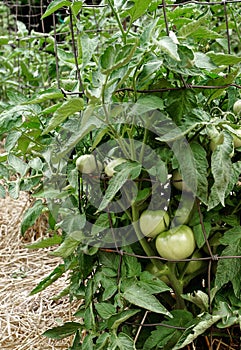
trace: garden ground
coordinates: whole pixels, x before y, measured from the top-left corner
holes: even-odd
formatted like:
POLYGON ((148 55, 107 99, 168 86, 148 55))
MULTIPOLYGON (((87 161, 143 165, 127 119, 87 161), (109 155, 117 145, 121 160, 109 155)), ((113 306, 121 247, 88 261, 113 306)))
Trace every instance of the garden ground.
POLYGON ((32 289, 60 263, 59 258, 50 257, 47 250, 29 250, 25 248, 26 243, 32 242, 46 234, 46 220, 43 218, 29 231, 27 236, 21 238, 20 231, 20 224, 23 211, 29 204, 29 200, 27 196, 23 194, 17 201, 9 198, 4 199, 0 199, 0 346, 1 350, 33 350, 67 349, 71 341, 70 337, 61 341, 54 341, 40 335, 48 328, 60 325, 64 322, 73 320, 73 313, 76 309, 78 305, 72 305, 71 310, 67 297, 58 301, 53 301, 52 297, 59 293, 65 286, 66 280, 66 276, 59 280, 42 292, 33 296, 29 296, 32 289))

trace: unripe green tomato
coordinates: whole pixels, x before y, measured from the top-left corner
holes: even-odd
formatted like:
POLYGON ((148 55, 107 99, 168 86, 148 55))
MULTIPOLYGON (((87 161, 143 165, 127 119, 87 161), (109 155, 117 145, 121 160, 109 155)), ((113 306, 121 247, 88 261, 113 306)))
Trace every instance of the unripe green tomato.
POLYGON ((96 160, 94 155, 90 154, 85 154, 87 155, 83 155, 77 158, 76 163, 76 168, 82 173, 86 174, 95 173, 103 169, 102 164, 100 161, 96 160))
POLYGON ((236 132, 238 135, 239 136, 233 135, 233 138, 234 148, 238 148, 241 147, 241 129, 236 129, 236 132))
POLYGON ((181 225, 168 230, 170 231, 165 231, 159 234, 156 239, 156 249, 160 256, 166 259, 176 259, 174 260, 184 259, 188 258, 194 251, 195 247, 195 241, 193 232, 191 228, 185 225, 181 225))
POLYGON ((233 112, 238 115, 240 113, 241 109, 241 99, 240 99, 236 101, 233 106, 233 112))
POLYGON ((106 166, 104 172, 105 170, 105 172, 108 177, 111 177, 117 172, 114 170, 115 168, 116 167, 124 162, 126 162, 126 159, 120 158, 116 158, 118 159, 114 159, 109 162, 106 166))
MULTIPOLYGON (((201 270, 207 263, 206 261, 202 260, 193 260, 195 261, 190 261, 187 265, 187 266, 185 270, 185 274, 192 274, 196 272, 201 270)), ((194 252, 191 258, 201 258, 202 256, 203 255, 199 252, 194 252)), ((177 264, 179 265, 178 266, 179 270, 182 270, 184 267, 186 263, 182 262, 177 264)))
POLYGON ((182 177, 178 170, 174 170, 172 177, 172 182, 175 188, 181 191, 192 192, 191 190, 182 179, 182 177))
POLYGON ((144 235, 148 237, 154 238, 155 237, 160 233, 164 231, 168 228, 170 221, 169 216, 167 212, 163 210, 155 210, 157 211, 150 210, 146 210, 141 214, 140 219, 140 228, 143 234, 144 235))
POLYGON ((216 135, 215 137, 211 139, 209 146, 211 150, 211 151, 215 151, 218 145, 219 145, 223 144, 224 140, 224 134, 222 133, 218 134, 217 133, 217 137, 216 135))

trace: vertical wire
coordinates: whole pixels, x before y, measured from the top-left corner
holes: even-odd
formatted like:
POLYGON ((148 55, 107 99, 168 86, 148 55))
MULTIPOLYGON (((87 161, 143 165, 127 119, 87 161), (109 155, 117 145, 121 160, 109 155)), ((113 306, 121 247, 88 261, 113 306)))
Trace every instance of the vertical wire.
MULTIPOLYGON (((226 32, 227 38, 228 50, 228 54, 232 53, 231 52, 231 46, 229 30, 229 23, 227 9, 226 1, 224 0, 223 1, 224 12, 225 18, 226 32)), ((231 69, 230 65, 229 64, 228 71, 230 74, 231 69)))
POLYGON ((164 17, 165 24, 167 36, 169 36, 169 29, 167 16, 166 9, 166 4, 165 0, 162 0, 163 13, 164 17))
POLYGON ((84 96, 84 89, 80 73, 80 71, 78 63, 78 57, 77 50, 75 42, 75 38, 73 26, 73 17, 71 8, 69 8, 70 20, 70 27, 72 43, 72 49, 74 56, 75 64, 77 73, 77 77, 79 84, 79 91, 80 89, 82 93, 84 96))
POLYGON ((56 72, 57 84, 59 90, 61 87, 60 83, 59 66, 58 52, 57 37, 56 26, 55 13, 53 13, 52 16, 53 20, 54 32, 54 48, 55 58, 56 68, 56 72))

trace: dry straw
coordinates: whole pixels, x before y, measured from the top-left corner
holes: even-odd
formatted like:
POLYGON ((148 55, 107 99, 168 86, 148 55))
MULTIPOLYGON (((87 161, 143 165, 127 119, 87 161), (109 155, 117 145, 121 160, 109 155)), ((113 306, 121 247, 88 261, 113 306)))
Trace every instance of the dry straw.
MULTIPOLYGON (((40 335, 49 328, 61 325, 64 322, 74 320, 73 313, 77 310, 79 302, 73 302, 71 305, 67 297, 58 301, 53 301, 52 297, 58 294, 61 290, 65 288, 67 275, 57 281, 42 292, 33 296, 29 296, 30 291, 60 263, 60 259, 48 256, 48 250, 29 250, 25 248, 26 242, 26 237, 22 238, 19 231, 21 219, 24 210, 29 204, 29 199, 24 193, 17 201, 9 198, 4 199, 0 199, 0 349, 5 350, 9 349, 16 350, 32 350, 69 349, 71 338, 60 340, 51 340, 40 335)), ((32 242, 46 234, 46 220, 43 216, 37 223, 28 233, 27 240, 32 242)))

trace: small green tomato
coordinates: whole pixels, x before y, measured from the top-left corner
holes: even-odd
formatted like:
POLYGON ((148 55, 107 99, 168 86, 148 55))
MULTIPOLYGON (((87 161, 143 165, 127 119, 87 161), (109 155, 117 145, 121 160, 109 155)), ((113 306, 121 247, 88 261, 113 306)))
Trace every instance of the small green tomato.
POLYGON ((233 134, 233 138, 234 148, 238 148, 241 147, 241 129, 236 129, 236 132, 238 136, 234 135, 233 134))
POLYGON ((157 236, 156 241, 156 249, 160 256, 166 259, 172 259, 176 260, 188 258, 194 251, 195 247, 195 241, 193 232, 190 227, 184 225, 180 225, 169 230, 161 233, 157 236))
POLYGON ((236 101, 233 106, 233 112, 237 115, 239 115, 241 111, 241 99, 240 99, 236 101))
POLYGON ((90 154, 85 154, 87 155, 83 155, 77 158, 76 163, 76 167, 81 173, 88 174, 95 173, 103 169, 102 164, 100 161, 96 160, 94 155, 90 154))
POLYGON ((212 152, 216 150, 218 145, 219 145, 223 144, 224 140, 224 134, 222 133, 218 133, 215 137, 211 139, 209 146, 212 152))
POLYGON ((169 216, 167 212, 163 210, 155 210, 157 211, 150 210, 146 210, 141 214, 140 219, 140 228, 143 234, 144 235, 148 237, 154 238, 155 237, 160 233, 164 231, 168 228, 170 221, 169 216))
MULTIPOLYGON (((185 274, 193 274, 203 269, 207 264, 207 262, 203 260, 195 260, 188 262, 188 263, 185 270, 185 274)), ((201 253, 196 251, 197 252, 194 252, 191 258, 198 258, 196 259, 203 257, 201 253)), ((182 263, 178 263, 178 269, 182 271, 186 264, 185 262, 180 262, 182 263)))

